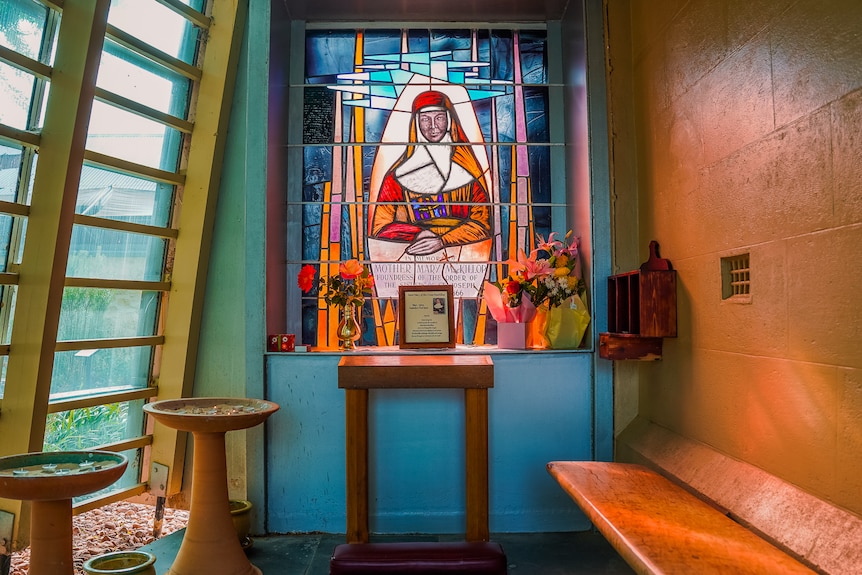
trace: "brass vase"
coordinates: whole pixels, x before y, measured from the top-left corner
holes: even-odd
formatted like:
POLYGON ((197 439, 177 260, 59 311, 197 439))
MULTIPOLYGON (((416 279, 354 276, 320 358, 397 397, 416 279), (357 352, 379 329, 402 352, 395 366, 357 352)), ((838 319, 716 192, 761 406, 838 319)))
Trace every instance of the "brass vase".
POLYGON ((356 316, 356 304, 346 304, 340 308, 340 321, 338 325, 336 335, 339 341, 339 349, 342 351, 354 351, 356 348, 356 342, 361 336, 361 329, 356 316))

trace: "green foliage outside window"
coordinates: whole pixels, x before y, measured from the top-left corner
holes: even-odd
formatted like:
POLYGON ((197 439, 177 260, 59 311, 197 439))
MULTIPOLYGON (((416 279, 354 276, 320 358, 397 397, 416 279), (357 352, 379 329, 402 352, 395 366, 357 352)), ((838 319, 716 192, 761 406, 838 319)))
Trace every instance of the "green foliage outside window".
POLYGON ((125 432, 129 403, 125 402, 76 409, 63 412, 49 414, 47 418, 44 445, 43 450, 48 451, 86 450, 98 445, 122 441, 125 437, 125 432))

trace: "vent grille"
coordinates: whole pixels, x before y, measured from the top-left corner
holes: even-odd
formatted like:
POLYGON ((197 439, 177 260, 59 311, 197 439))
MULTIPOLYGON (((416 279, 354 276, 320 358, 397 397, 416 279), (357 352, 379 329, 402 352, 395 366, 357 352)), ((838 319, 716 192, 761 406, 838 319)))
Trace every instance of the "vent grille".
POLYGON ((722 300, 750 300, 750 257, 748 253, 721 258, 722 282, 722 300))

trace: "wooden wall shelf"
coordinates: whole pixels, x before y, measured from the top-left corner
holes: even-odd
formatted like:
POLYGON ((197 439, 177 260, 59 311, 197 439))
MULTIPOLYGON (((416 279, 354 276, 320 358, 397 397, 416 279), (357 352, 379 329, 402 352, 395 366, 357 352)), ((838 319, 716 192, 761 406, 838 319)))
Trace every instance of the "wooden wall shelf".
POLYGON ((603 359, 618 360, 630 359, 651 360, 661 359, 663 337, 677 337, 676 273, 669 261, 658 256, 658 243, 653 240, 650 244, 650 258, 637 270, 608 277, 608 321, 609 333, 600 333, 599 354, 603 359))

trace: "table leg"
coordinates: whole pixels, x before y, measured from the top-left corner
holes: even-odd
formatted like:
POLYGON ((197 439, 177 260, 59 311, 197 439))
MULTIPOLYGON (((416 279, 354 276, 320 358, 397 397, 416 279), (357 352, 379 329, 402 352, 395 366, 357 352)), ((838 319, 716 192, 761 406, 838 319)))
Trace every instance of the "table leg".
POLYGON ((488 403, 487 388, 465 389, 466 439, 466 541, 489 541, 488 453, 488 403))
POLYGON ((346 389, 345 394, 346 426, 346 497, 347 543, 367 543, 369 539, 368 512, 368 389, 346 389))

